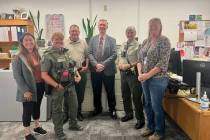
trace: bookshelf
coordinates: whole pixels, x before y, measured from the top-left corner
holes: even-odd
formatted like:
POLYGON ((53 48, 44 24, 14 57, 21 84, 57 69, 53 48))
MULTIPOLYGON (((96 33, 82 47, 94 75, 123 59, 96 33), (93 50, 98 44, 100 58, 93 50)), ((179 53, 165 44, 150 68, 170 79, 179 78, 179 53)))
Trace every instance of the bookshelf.
MULTIPOLYGON (((34 34, 34 28, 33 24, 30 20, 16 19, 7 20, 3 19, 0 19, 0 53, 8 53, 9 55, 9 51, 14 44, 18 44, 18 41, 22 34, 26 32, 30 32, 30 33, 34 34)), ((10 61, 11 63, 11 58, 9 57, 0 57, 0 68, 8 68, 9 66, 10 61)))

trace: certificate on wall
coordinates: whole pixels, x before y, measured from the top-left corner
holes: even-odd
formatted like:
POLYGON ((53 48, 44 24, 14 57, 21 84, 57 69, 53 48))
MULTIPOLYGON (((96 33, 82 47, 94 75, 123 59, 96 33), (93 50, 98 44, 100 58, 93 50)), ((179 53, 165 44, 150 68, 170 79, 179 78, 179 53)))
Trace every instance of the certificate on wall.
POLYGON ((51 40, 51 37, 54 32, 62 32, 64 35, 64 15, 62 14, 47 14, 45 18, 46 24, 46 40, 47 42, 51 40))

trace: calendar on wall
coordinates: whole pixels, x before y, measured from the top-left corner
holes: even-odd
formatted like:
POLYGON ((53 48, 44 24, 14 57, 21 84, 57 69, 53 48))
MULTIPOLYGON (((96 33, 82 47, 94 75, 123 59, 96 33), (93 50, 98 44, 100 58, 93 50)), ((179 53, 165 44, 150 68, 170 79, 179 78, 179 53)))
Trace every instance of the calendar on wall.
POLYGON ((64 35, 64 15, 62 14, 47 14, 45 18, 46 24, 46 30, 45 28, 46 34, 46 40, 48 43, 51 39, 52 34, 55 32, 62 32, 64 35))

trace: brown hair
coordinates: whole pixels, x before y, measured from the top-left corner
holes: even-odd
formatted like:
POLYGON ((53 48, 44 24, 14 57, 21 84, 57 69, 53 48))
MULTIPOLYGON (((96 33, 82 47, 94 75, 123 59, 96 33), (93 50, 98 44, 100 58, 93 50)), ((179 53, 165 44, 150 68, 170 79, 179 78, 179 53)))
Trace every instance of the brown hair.
POLYGON ((69 31, 70 30, 72 29, 70 28, 78 28, 79 30, 79 26, 75 24, 74 24, 70 25, 69 31))
POLYGON ((40 56, 38 51, 38 47, 35 41, 35 37, 30 33, 26 32, 28 33, 24 33, 21 37, 19 41, 20 45, 20 50, 18 55, 23 55, 27 60, 30 66, 31 64, 31 67, 33 63, 32 62, 31 56, 30 58, 29 55, 28 51, 23 44, 23 41, 26 36, 30 36, 34 39, 35 45, 33 49, 33 51, 38 62, 40 62, 41 56, 40 56))

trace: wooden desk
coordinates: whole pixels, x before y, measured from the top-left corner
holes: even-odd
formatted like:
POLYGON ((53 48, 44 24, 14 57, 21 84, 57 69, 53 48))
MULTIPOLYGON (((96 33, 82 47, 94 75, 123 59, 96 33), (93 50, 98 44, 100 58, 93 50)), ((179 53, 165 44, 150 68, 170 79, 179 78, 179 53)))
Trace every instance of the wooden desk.
POLYGON ((11 61, 11 58, 0 58, 0 68, 4 69, 5 68, 9 68, 9 65, 11 61))
POLYGON ((192 102, 184 98, 166 97, 165 97, 163 101, 163 105, 164 109, 166 112, 177 124, 192 140, 210 140, 210 111, 201 111, 199 108, 199 104, 197 103, 192 102))

